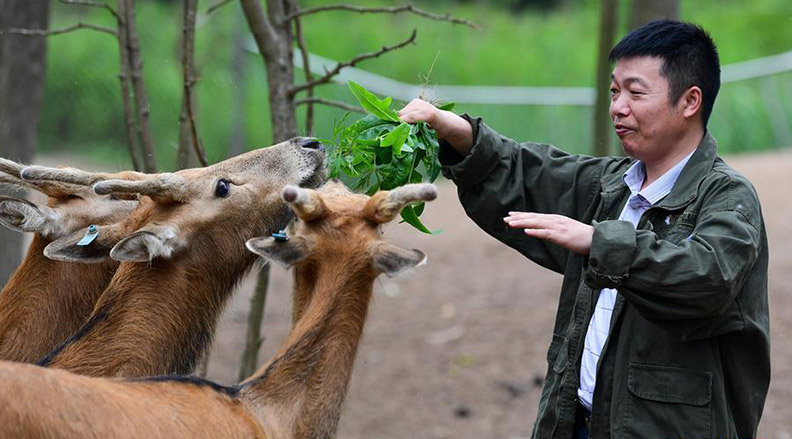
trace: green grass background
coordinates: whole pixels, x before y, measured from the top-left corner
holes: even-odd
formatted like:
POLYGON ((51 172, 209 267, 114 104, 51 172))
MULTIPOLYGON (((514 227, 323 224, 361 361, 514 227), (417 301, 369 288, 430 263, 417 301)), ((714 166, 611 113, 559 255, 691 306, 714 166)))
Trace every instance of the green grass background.
MULTIPOLYGON (((546 12, 532 11, 516 14, 506 8, 477 2, 419 1, 415 5, 430 11, 472 20, 482 27, 480 31, 410 15, 365 15, 339 11, 307 16, 303 21, 307 44, 313 53, 340 61, 405 39, 413 29, 418 29, 418 44, 357 65, 363 69, 404 82, 452 85, 547 86, 593 86, 598 29, 599 2, 592 0, 568 0, 565 7, 546 12)), ((108 35, 85 30, 52 37, 48 40, 47 78, 40 130, 40 150, 92 155, 93 159, 123 167, 130 167, 125 141, 118 77, 118 51, 116 41, 108 35)), ((209 15, 204 13, 212 2, 200 1, 196 44, 198 127, 211 161, 223 160, 229 149, 235 104, 243 110, 245 143, 249 149, 270 144, 266 79, 262 59, 253 53, 244 54, 244 80, 235 80, 231 70, 235 34, 249 35, 238 4, 232 3, 209 15)), ((146 81, 151 102, 152 126, 160 169, 168 170, 174 167, 178 132, 178 118, 182 89, 180 68, 181 2, 165 3, 140 0, 137 12, 146 81)), ((723 152, 755 151, 792 145, 792 72, 722 86, 710 124, 723 152)), ((719 48, 722 65, 792 51, 792 8, 786 0, 681 0, 681 17, 708 28, 719 48)), ((483 116, 490 125, 512 138, 552 143, 572 152, 588 152, 591 133, 591 108, 569 106, 459 105, 456 110, 483 116)), ((83 22, 113 27, 113 19, 105 10, 53 3, 52 29, 83 22)), ((329 136, 334 123, 345 113, 336 108, 318 107, 316 136, 329 136)), ((317 89, 318 96, 356 103, 344 85, 328 85, 317 89)), ((629 3, 625 0, 620 3, 620 37, 625 34, 629 3)), ((350 3, 371 6, 394 6, 402 2, 365 0, 350 3)), ((303 8, 336 1, 302 0, 303 8)), ((297 111, 303 129, 304 108, 297 111)), ((298 80, 303 81, 303 72, 297 71, 298 80)))

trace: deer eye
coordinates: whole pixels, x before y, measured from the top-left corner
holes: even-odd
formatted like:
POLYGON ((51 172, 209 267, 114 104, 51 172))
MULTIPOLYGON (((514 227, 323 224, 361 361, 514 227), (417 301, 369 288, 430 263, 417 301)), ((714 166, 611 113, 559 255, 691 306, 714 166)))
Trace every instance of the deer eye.
POLYGON ((231 185, 229 181, 224 179, 220 179, 217 183, 215 191, 215 196, 219 198, 224 198, 228 196, 230 192, 231 185))

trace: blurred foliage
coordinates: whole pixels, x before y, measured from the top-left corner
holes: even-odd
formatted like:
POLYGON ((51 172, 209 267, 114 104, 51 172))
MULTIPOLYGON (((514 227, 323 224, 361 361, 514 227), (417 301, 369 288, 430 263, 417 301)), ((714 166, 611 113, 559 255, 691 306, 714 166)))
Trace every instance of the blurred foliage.
MULTIPOLYGON (((436 13, 448 13, 477 22, 483 30, 475 30, 410 15, 366 14, 337 11, 303 17, 305 38, 312 53, 342 61, 406 38, 414 27, 418 29, 418 44, 357 66, 363 69, 407 83, 424 83, 430 70, 429 84, 525 86, 593 86, 599 2, 592 0, 557 0, 551 9, 529 8, 517 14, 512 7, 517 1, 504 0, 416 1, 417 6, 436 13)), ((40 133, 41 150, 86 153, 119 168, 130 166, 124 136, 118 76, 118 43, 107 35, 85 30, 49 38, 48 73, 40 133)), ((243 52, 241 67, 232 68, 232 61, 239 46, 234 39, 250 36, 238 5, 233 3, 207 16, 204 11, 215 2, 200 2, 195 59, 200 81, 197 85, 198 127, 211 162, 222 160, 230 149, 234 114, 241 114, 247 148, 270 144, 266 78, 261 58, 251 51, 243 52)), ((146 81, 151 102, 152 126, 160 168, 173 169, 176 154, 179 108, 182 90, 180 69, 181 1, 139 1, 137 13, 146 81)), ((743 151, 792 145, 787 136, 792 122, 792 72, 723 86, 710 125, 724 152, 743 151)), ((786 0, 682 0, 682 18, 700 24, 710 31, 719 47, 722 63, 728 64, 792 50, 792 13, 786 0)), ((572 152, 585 152, 590 142, 590 108, 459 104, 456 111, 484 116, 489 124, 505 134, 518 139, 552 143, 572 152)), ((113 27, 113 19, 105 10, 53 3, 51 29, 65 27, 79 21, 113 27)), ((328 138, 344 110, 318 106, 316 135, 328 138)), ((344 85, 330 85, 316 89, 319 96, 355 104, 344 85)), ((384 0, 353 1, 354 5, 391 6, 402 3, 384 0)), ((622 1, 620 36, 626 31, 627 1, 622 1)), ((338 3, 334 0, 302 0, 303 7, 338 3)), ((297 81, 303 81, 303 72, 297 69, 297 81)), ((298 117, 303 118, 304 107, 298 108, 298 117)))

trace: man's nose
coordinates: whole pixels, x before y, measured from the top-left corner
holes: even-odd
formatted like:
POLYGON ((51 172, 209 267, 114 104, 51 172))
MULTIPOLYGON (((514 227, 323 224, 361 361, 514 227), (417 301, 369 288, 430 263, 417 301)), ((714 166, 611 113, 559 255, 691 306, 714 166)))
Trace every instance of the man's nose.
POLYGON ((630 108, 625 98, 621 94, 612 99, 610 105, 610 115, 612 119, 616 117, 620 117, 620 118, 628 116, 630 113, 630 108))

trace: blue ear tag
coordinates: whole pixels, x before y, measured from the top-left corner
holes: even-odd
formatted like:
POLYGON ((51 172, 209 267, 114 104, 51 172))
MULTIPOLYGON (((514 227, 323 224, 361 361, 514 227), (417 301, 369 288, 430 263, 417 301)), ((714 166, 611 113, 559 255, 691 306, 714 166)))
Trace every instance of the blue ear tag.
POLYGON ((86 246, 93 242, 98 235, 99 231, 97 225, 90 225, 85 235, 77 244, 79 246, 86 246))
POLYGON ((271 235, 275 240, 276 241, 283 242, 288 241, 288 237, 285 232, 285 228, 271 235))

